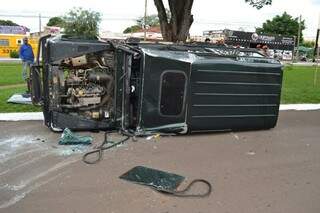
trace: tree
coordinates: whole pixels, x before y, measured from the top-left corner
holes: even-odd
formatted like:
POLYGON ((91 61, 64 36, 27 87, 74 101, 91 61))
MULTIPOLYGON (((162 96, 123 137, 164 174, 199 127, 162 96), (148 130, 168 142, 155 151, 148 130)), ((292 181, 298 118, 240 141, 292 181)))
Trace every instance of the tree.
MULTIPOLYGON (((124 33, 133 33, 138 31, 144 28, 144 21, 145 23, 144 17, 141 17, 136 20, 136 24, 126 28, 123 32, 124 33)), ((153 14, 146 17, 146 26, 154 27, 155 26, 159 26, 160 24, 159 19, 157 14, 153 14)))
POLYGON ((246 0, 244 1, 248 3, 254 7, 258 8, 256 9, 261 9, 262 7, 266 5, 270 5, 272 4, 272 0, 246 0))
POLYGON ((157 9, 159 18, 162 35, 164 40, 176 42, 177 41, 185 41, 188 35, 189 30, 193 22, 193 16, 191 13, 192 6, 193 4, 193 0, 184 0, 186 1, 178 0, 168 0, 170 13, 172 14, 170 20, 167 16, 166 10, 163 3, 163 0, 154 0, 155 5, 157 9))
MULTIPOLYGON (((162 35, 165 41, 171 41, 175 42, 180 41, 185 41, 189 33, 190 28, 194 20, 191 12, 194 0, 168 0, 169 5, 170 17, 168 17, 167 13, 162 0, 154 0, 155 5, 157 9, 162 35)), ((268 5, 272 3, 272 0, 244 0, 249 4, 258 9, 262 8, 264 5, 268 5)))
POLYGON ((63 19, 64 18, 58 17, 54 17, 50 18, 47 24, 47 26, 50 26, 63 27, 65 23, 63 19))
POLYGON ((10 20, 0 20, 0 25, 3 26, 19 26, 19 25, 15 23, 10 20))
MULTIPOLYGON (((160 24, 159 19, 157 14, 153 14, 153 15, 146 16, 146 21, 145 25, 148 26, 154 27, 155 26, 159 26, 160 24)), ((144 17, 140 17, 140 18, 136 20, 138 27, 139 25, 142 29, 144 26, 144 21, 145 23, 144 17)))
POLYGON ((99 24, 101 21, 101 15, 99 12, 95 12, 90 10, 84 10, 81 8, 75 8, 71 10, 63 17, 64 24, 65 34, 69 36, 78 37, 89 39, 93 39, 97 37, 98 35, 98 28, 99 24))
MULTIPOLYGON (((298 36, 299 26, 299 18, 294 18, 290 15, 285 12, 280 16, 280 15, 275 16, 272 20, 267 20, 264 24, 263 22, 262 28, 257 28, 256 31, 257 33, 272 34, 280 34, 286 36, 298 36)), ((301 23, 300 38, 300 42, 304 41, 303 40, 303 36, 302 32, 305 28, 305 23, 304 19, 301 23)))

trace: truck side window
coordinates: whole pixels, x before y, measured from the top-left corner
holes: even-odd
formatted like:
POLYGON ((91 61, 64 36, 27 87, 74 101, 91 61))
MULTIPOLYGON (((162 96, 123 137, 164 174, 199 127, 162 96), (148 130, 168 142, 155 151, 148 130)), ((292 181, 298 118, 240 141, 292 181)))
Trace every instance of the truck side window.
POLYGON ((186 84, 186 78, 187 78, 184 72, 180 71, 171 70, 169 71, 164 71, 161 78, 160 95, 160 114, 163 116, 180 116, 183 111, 185 102, 186 84))

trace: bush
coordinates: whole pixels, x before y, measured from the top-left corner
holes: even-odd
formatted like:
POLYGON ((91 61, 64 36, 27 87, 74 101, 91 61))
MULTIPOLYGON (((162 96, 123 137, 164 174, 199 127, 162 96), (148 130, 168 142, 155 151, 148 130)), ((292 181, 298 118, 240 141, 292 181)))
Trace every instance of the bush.
POLYGON ((19 58, 19 53, 16 51, 14 50, 10 52, 10 58, 19 58))
POLYGON ((122 32, 126 34, 127 33, 133 33, 137 32, 142 29, 139 25, 134 25, 130 27, 128 27, 122 32))

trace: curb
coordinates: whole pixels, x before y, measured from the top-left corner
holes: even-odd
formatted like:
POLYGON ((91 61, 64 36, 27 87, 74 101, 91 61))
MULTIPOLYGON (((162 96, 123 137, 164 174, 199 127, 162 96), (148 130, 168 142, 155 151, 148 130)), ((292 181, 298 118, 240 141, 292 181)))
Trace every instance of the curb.
MULTIPOLYGON (((43 119, 43 113, 41 112, 27 112, 25 113, 0 113, 0 121, 42 121, 43 119)), ((286 111, 290 110, 303 111, 320 110, 320 104, 282 104, 284 105, 280 105, 280 111, 286 111)))

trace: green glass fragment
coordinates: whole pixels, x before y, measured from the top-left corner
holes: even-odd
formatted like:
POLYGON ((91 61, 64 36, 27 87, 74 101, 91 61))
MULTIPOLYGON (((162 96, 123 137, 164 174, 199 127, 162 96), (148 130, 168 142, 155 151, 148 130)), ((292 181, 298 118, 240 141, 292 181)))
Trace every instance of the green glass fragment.
POLYGON ((65 128, 61 136, 59 141, 59 145, 74 145, 79 144, 86 145, 90 145, 93 139, 91 136, 81 136, 73 133, 70 129, 66 128, 65 128))

